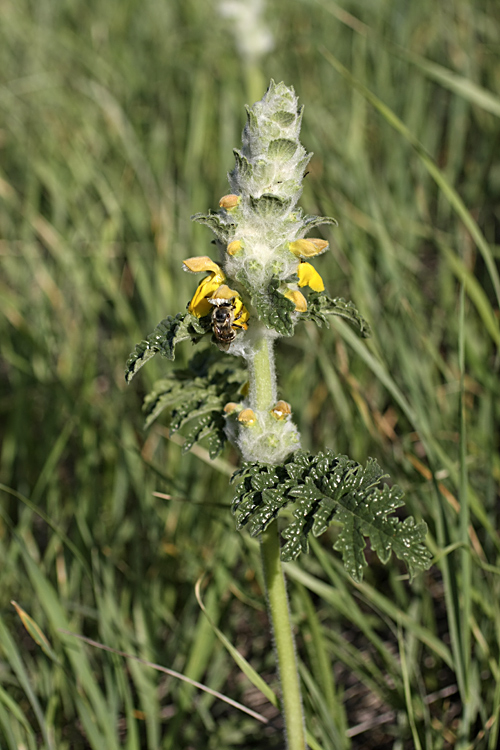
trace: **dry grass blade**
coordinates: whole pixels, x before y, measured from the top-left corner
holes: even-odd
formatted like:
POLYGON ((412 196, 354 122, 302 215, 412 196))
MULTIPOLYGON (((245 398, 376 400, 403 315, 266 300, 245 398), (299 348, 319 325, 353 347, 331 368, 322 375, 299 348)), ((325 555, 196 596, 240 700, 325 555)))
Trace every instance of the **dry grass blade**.
POLYGON ((219 692, 214 690, 203 684, 189 678, 180 673, 163 666, 146 660, 132 654, 127 653, 98 642, 79 634, 74 633, 63 629, 59 629, 60 633, 76 638, 85 643, 93 647, 134 661, 173 677, 217 698, 222 701, 234 707, 261 722, 265 724, 269 721, 264 716, 235 701, 219 692))

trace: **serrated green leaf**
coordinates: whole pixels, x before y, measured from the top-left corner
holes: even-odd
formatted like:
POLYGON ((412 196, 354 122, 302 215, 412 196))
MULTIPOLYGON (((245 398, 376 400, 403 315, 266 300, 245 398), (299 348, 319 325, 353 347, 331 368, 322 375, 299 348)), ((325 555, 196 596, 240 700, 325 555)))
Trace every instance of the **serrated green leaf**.
POLYGON ((302 220, 302 228, 308 231, 313 228, 319 226, 327 224, 338 226, 338 223, 336 219, 332 217, 328 217, 311 215, 306 215, 302 220))
POLYGON ((137 344, 134 350, 130 355, 126 363, 125 376, 126 382, 129 383, 135 375, 148 360, 152 358, 157 354, 158 350, 151 346, 146 339, 137 344))
POLYGON ((293 519, 282 532, 285 542, 280 554, 284 561, 294 560, 302 552, 308 551, 308 535, 320 536, 333 522, 341 526, 334 548, 341 553, 347 571, 357 581, 361 581, 366 562, 364 554, 366 536, 370 539, 371 546, 382 562, 387 563, 392 552, 407 565, 411 579, 418 571, 429 567, 431 557, 425 545, 426 524, 416 524, 411 516, 402 521, 392 513, 403 505, 403 493, 398 487, 380 486, 380 481, 386 478, 375 459, 369 459, 366 468, 345 456, 338 456, 328 450, 314 456, 298 450, 283 465, 274 466, 248 461, 231 479, 239 482, 232 508, 237 517, 238 528, 248 525, 252 536, 261 533, 286 506, 293 506, 293 519))
MULTIPOLYGON (((182 453, 188 452, 196 442, 200 442, 204 438, 208 436, 213 428, 213 421, 210 414, 206 414, 204 416, 196 418, 184 436, 186 441, 182 447, 182 453)), ((194 420, 190 420, 191 423, 194 420)))
POLYGON ((356 582, 361 582, 363 575, 363 571, 367 564, 364 554, 366 543, 360 527, 361 523, 353 514, 341 508, 336 516, 342 527, 337 540, 334 545, 334 549, 342 553, 343 562, 346 570, 356 582))
POLYGON ((248 131, 251 133, 259 132, 259 128, 257 116, 251 107, 245 104, 245 108, 247 116, 247 122, 245 128, 248 128, 248 131))
POLYGON ((175 346, 182 341, 190 339, 194 343, 211 329, 209 316, 200 319, 188 313, 178 313, 175 317, 169 316, 160 322, 149 336, 137 345, 127 361, 125 372, 125 379, 129 383, 141 367, 150 359, 158 353, 170 360, 175 360, 175 346))
POLYGON ((301 319, 312 320, 320 327, 324 324, 327 328, 329 325, 327 316, 332 315, 340 316, 357 327, 361 336, 365 338, 371 337, 371 329, 368 323, 358 311, 354 304, 351 301, 347 302, 342 298, 331 298, 324 292, 310 292, 307 302, 308 306, 307 311, 300 313, 301 319))
POLYGON ((236 163, 234 171, 238 173, 239 177, 243 179, 243 180, 247 180, 252 177, 253 171, 253 167, 245 155, 241 153, 238 149, 233 149, 234 154, 236 163))
POLYGON ((215 235, 222 243, 226 244, 230 241, 234 234, 236 224, 231 221, 227 212, 217 212, 208 214, 198 213, 192 216, 191 220, 209 227, 215 235))
POLYGON ((292 315, 295 311, 295 304, 278 291, 279 281, 274 278, 264 292, 257 292, 253 291, 252 298, 252 304, 255 308, 261 320, 268 328, 276 330, 280 335, 289 336, 293 335, 295 321, 292 315))

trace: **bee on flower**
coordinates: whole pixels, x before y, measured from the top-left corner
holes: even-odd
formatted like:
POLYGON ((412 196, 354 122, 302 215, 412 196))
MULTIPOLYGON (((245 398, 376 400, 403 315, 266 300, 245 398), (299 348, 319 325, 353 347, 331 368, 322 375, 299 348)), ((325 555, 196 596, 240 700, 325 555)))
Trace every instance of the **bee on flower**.
POLYGON ((207 256, 190 258, 183 262, 184 269, 193 273, 204 272, 210 273, 199 284, 192 299, 188 305, 188 312, 199 318, 211 314, 211 325, 215 341, 221 349, 227 351, 240 330, 247 330, 248 326, 249 313, 245 307, 238 292, 229 288, 224 282, 226 278, 221 268, 207 256))

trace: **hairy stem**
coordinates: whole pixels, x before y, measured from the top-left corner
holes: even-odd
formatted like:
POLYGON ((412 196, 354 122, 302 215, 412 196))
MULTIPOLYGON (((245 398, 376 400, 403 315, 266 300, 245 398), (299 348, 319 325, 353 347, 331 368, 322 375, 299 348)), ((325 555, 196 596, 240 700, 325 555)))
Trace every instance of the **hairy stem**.
POLYGON ((285 725, 285 733, 288 750, 306 750, 305 728, 298 671, 285 582, 280 555, 280 546, 277 522, 275 519, 261 536, 261 552, 264 576, 268 599, 268 608, 271 616, 282 696, 282 707, 285 725))
POLYGON ((253 409, 265 411, 269 410, 276 400, 276 388, 274 368, 274 353, 273 349, 274 341, 269 335, 261 334, 256 340, 253 356, 249 362, 251 390, 250 391, 250 404, 253 409))

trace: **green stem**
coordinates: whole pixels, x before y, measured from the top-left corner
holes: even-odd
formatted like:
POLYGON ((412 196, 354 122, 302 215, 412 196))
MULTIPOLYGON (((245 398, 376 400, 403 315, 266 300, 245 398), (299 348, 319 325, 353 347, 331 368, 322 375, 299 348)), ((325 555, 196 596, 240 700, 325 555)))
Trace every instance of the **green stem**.
MULTIPOLYGON (((280 541, 277 522, 275 519, 261 535, 261 553, 264 577, 268 600, 268 606, 274 637, 285 727, 285 736, 288 750, 306 750, 305 728, 298 670, 285 582, 280 555, 280 541)), ((255 327, 253 331, 252 356, 249 360, 250 380, 250 406, 256 411, 267 412, 276 401, 277 396, 273 348, 274 340, 264 328, 255 327)))
POLYGON ((288 750, 306 750, 305 728, 296 655, 292 631, 285 580, 280 557, 280 546, 277 522, 275 519, 261 535, 261 552, 264 576, 268 599, 268 608, 271 618, 275 644, 282 698, 282 707, 285 725, 285 733, 288 750))
POLYGON ((249 362, 251 387, 250 396, 250 404, 252 409, 266 411, 270 409, 276 400, 276 387, 274 369, 274 355, 273 348, 274 340, 267 335, 256 330, 256 337, 255 346, 253 352, 253 357, 249 362))

